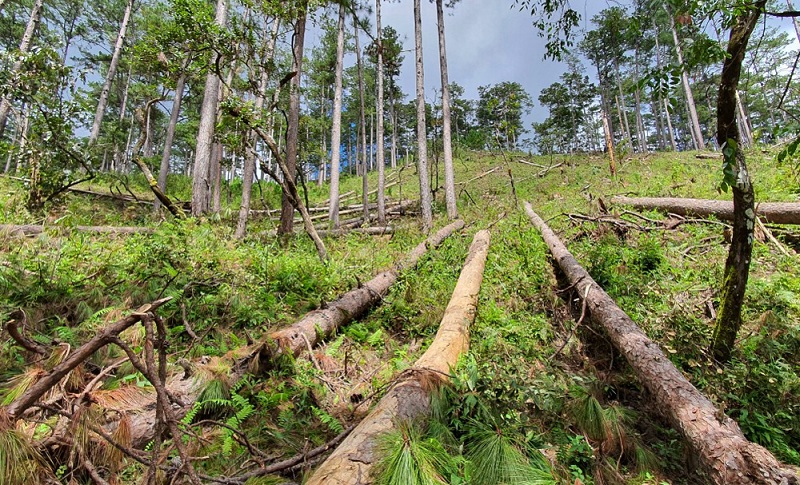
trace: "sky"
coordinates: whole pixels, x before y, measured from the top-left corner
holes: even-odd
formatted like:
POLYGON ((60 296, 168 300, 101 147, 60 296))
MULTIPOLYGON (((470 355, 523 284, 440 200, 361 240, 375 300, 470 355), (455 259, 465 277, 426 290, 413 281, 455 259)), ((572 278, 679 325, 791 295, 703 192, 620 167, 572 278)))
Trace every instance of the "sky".
MULTIPOLYGON (((512 8, 513 0, 463 0, 453 9, 445 9, 445 27, 448 61, 449 79, 465 88, 465 99, 478 99, 478 86, 492 85, 507 81, 520 83, 534 101, 534 108, 525 121, 525 129, 530 129, 531 122, 544 120, 548 115, 546 108, 540 107, 537 98, 540 91, 558 80, 565 69, 565 64, 544 60, 545 40, 539 36, 532 24, 531 13, 512 8)), ((382 2, 382 23, 394 27, 404 39, 405 58, 399 84, 412 100, 415 94, 413 5, 409 0, 396 3, 382 2)), ((435 4, 422 0, 423 47, 426 97, 430 102, 441 85, 438 54, 438 36, 435 4)), ((575 0, 570 3, 582 16, 580 28, 587 26, 590 18, 608 5, 605 0, 575 0)))

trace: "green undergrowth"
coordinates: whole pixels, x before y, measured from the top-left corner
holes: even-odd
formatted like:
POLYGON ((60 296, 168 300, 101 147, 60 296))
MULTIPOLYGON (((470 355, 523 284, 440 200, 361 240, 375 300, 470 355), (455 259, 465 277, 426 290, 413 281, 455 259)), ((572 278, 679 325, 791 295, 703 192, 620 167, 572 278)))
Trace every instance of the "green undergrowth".
MULTIPOLYGON (((45 347, 74 349, 101 328, 144 303, 166 295, 174 298, 158 312, 167 322, 171 363, 189 362, 203 371, 207 381, 200 399, 181 424, 196 434, 187 444, 203 474, 232 476, 252 464, 248 444, 279 460, 322 444, 365 415, 398 375, 413 365, 435 335, 475 231, 491 226, 492 238, 469 351, 434 404, 431 418, 401 425, 381 443, 381 483, 476 483, 690 484, 705 482, 688 464, 690 453, 600 330, 581 317, 578 295, 558 285, 547 247, 520 208, 528 199, 588 271, 701 391, 739 423, 746 435, 786 461, 800 466, 800 303, 796 256, 784 257, 771 245, 756 242, 742 328, 732 361, 722 367, 707 356, 726 250, 722 223, 686 222, 670 230, 659 225, 664 216, 651 212, 633 215, 609 204, 613 195, 729 198, 716 192, 721 161, 696 159, 692 153, 666 153, 625 159, 613 179, 602 155, 534 157, 523 154, 460 152, 456 163, 459 211, 469 226, 423 257, 416 270, 403 273, 378 307, 331 338, 316 351, 254 375, 234 376, 230 355, 364 282, 402 257, 424 237, 412 216, 393 221, 395 234, 377 237, 354 234, 326 240, 332 261, 322 265, 309 238, 299 235, 282 248, 268 234, 275 222, 262 215, 254 216, 244 242, 232 239, 241 188, 237 182, 223 188, 223 209, 218 216, 181 222, 151 212, 149 206, 69 193, 38 215, 25 212, 23 183, 0 177, 0 223, 45 223, 53 228, 35 239, 0 235, 0 319, 6 323, 19 308, 26 313, 25 334, 45 347), (156 228, 153 234, 110 236, 68 231, 73 225, 146 225, 156 228), (606 209, 628 222, 617 225, 584 220, 601 214, 606 209), (546 172, 518 160, 556 167, 546 172), (500 165, 502 169, 476 180, 470 180, 500 165)), ((0 344, 0 373, 6 399, 17 395, 59 361, 59 354, 32 367, 25 352, 6 338, 0 344)), ((799 185, 789 168, 777 166, 770 156, 757 153, 748 157, 759 200, 795 200, 799 185)), ((83 189, 149 197, 145 182, 136 174, 125 177, 100 176, 83 189)), ((124 392, 127 386, 148 387, 147 381, 128 364, 122 364, 102 390, 124 392)), ((390 188, 390 198, 414 198, 419 191, 414 166, 401 170, 402 185, 390 188)), ((279 207, 277 186, 264 183, 254 189, 255 209, 279 207)), ((111 346, 92 358, 86 378, 124 355, 111 346)), ((170 195, 188 201, 191 183, 184 176, 170 178, 170 195)), ((144 467, 126 460, 118 473, 124 483, 140 480, 144 467)), ((327 197, 327 187, 308 182, 310 205, 320 205, 327 197)), ((435 199, 436 228, 446 224, 441 190, 435 199)), ((141 350, 143 331, 138 327, 124 336, 136 350, 141 350)), ((796 232, 790 228, 772 229, 791 249, 796 232)), ((360 178, 344 177, 341 192, 360 191, 360 178)), ((66 484, 74 477, 68 468, 51 470, 66 484)), ((299 483, 310 470, 308 465, 292 472, 299 483)), ((67 390, 77 392, 87 382, 76 379, 67 390)), ((43 423, 35 433, 45 437, 49 428, 43 423)), ((251 483, 276 483, 273 476, 251 483)))

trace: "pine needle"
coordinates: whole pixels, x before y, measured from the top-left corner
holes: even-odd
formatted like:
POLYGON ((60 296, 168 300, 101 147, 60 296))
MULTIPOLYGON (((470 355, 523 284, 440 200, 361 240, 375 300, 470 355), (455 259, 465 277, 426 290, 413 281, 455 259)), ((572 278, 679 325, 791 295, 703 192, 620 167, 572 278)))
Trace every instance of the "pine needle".
POLYGON ((14 428, 0 429, 0 485, 18 485, 22 484, 37 485, 44 483, 50 474, 44 466, 43 459, 23 435, 14 428))
POLYGON ((397 429, 386 434, 379 439, 378 453, 381 458, 376 467, 376 485, 437 485, 449 483, 445 477, 457 472, 453 459, 437 440, 424 437, 417 423, 402 422, 397 424, 397 429))

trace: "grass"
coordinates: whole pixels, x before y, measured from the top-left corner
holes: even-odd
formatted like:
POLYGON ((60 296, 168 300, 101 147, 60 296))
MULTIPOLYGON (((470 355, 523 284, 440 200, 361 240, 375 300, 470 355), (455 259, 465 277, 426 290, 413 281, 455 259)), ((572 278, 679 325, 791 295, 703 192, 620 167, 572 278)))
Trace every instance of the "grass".
MULTIPOLYGON (((692 483, 697 477, 685 467, 683 445, 674 430, 665 428, 629 370, 610 354, 608 343, 582 326, 573 333, 574 319, 564 293, 557 292, 548 249, 516 205, 507 169, 460 186, 459 211, 470 227, 422 259, 417 271, 405 273, 377 309, 333 339, 316 358, 322 369, 306 358, 247 383, 236 393, 256 406, 256 412, 237 424, 255 447, 287 455, 335 435, 331 422, 346 425, 361 415, 398 371, 410 365, 432 338, 454 286, 473 232, 492 225, 492 239, 469 356, 456 373, 449 422, 401 432, 387 448, 400 478, 490 481, 522 470, 545 454, 555 480, 589 483, 621 477, 626 483, 692 483), (442 457, 442 452, 461 460, 443 467, 409 462, 414 452, 442 457), (476 433, 474 421, 485 424, 491 415, 495 426, 476 433), (625 456, 611 442, 625 440, 625 456), (487 459, 499 452, 508 459, 487 459), (628 419, 632 408, 640 419, 628 419)), ((720 225, 687 223, 673 230, 617 231, 607 225, 567 218, 564 213, 598 214, 614 194, 723 198, 715 189, 721 175, 717 161, 695 159, 692 153, 665 153, 624 159, 615 178, 610 177, 602 155, 538 157, 510 153, 507 163, 496 154, 461 152, 457 161, 456 182, 464 182, 500 164, 511 170, 518 201, 528 200, 590 272, 699 389, 739 421, 746 435, 788 462, 800 465, 800 304, 796 257, 785 257, 766 244, 756 243, 742 331, 732 362, 723 368, 710 363, 706 353, 713 325, 707 309, 716 305, 726 248, 720 225), (521 159, 544 165, 565 163, 540 178, 538 168, 516 162, 521 159)), ((176 300, 161 311, 170 329, 171 352, 193 360, 223 356, 363 282, 401 256, 424 237, 413 219, 397 222, 394 236, 377 238, 360 234, 326 240, 332 261, 322 266, 309 239, 301 236, 282 248, 263 234, 275 226, 267 218, 253 219, 245 242, 232 240, 238 201, 235 183, 219 217, 159 224, 154 235, 100 236, 56 232, 26 240, 0 235, 0 320, 19 307, 28 314, 27 336, 45 344, 55 341, 78 345, 120 312, 165 294, 176 300), (184 318, 203 339, 194 343, 182 326, 184 318)), ((123 207, 109 201, 71 194, 47 210, 49 225, 158 224, 146 206, 123 207)), ((798 184, 791 171, 758 152, 748 158, 759 200, 795 200, 798 184)), ((209 473, 233 473, 248 457, 245 447, 232 443, 230 458, 222 458, 223 434, 209 429, 206 442, 191 451, 212 457, 197 466, 209 473)), ((40 222, 23 209, 22 185, 0 176, 0 223, 40 222)), ((9 341, 0 343, 0 377, 25 381, 26 356, 9 341)), ((402 197, 414 198, 419 189, 413 166, 402 170, 402 197)), ((279 197, 274 185, 262 186, 255 206, 277 207, 279 197)), ((188 200, 187 180, 176 176, 170 183, 176 197, 188 200)), ((327 198, 326 188, 309 183, 312 206, 327 198)), ((436 227, 444 225, 443 192, 436 193, 436 227)), ((146 194, 142 179, 132 174, 126 182, 136 194, 146 194)), ((344 177, 341 192, 360 189, 360 178, 344 177)), ((111 348, 93 359, 100 366, 121 354, 111 348)), ((132 368, 121 366, 117 381, 136 378, 132 368)), ((130 465, 122 475, 138 478, 137 465, 130 465)), ((102 178, 92 183, 98 190, 115 182, 102 178)), ((233 409, 219 409, 221 421, 232 417, 233 409)), ((389 195, 400 197, 399 185, 389 195)))

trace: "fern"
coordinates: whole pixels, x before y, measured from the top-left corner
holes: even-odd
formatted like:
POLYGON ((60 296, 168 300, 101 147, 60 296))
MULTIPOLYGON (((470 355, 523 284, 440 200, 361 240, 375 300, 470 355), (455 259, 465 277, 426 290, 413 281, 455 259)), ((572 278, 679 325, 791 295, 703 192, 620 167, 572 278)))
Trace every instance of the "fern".
MULTIPOLYGON (((226 420, 226 425, 234 429, 238 429, 244 421, 254 414, 255 408, 247 399, 235 392, 232 392, 230 401, 236 411, 234 415, 230 417, 226 420)), ((231 455, 234 443, 234 431, 226 427, 223 432, 223 445, 222 450, 223 456, 228 457, 231 455)))
POLYGON ((343 432, 344 428, 341 423, 338 419, 329 414, 325 411, 314 406, 311 407, 312 411, 315 416, 323 423, 329 427, 332 431, 338 434, 343 432))
POLYGON ((379 329, 367 337, 366 341, 369 345, 373 347, 377 347, 383 345, 385 339, 383 334, 382 329, 379 329))

